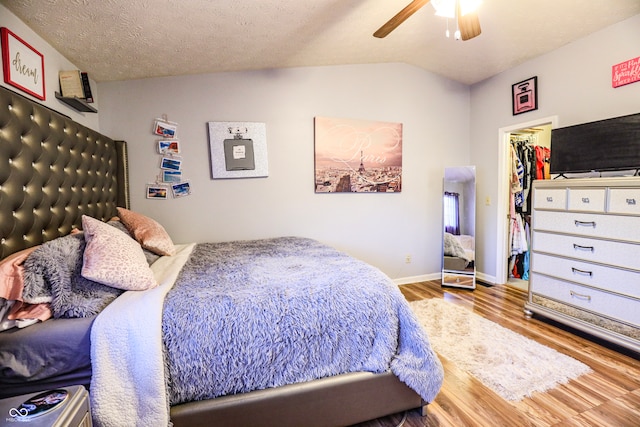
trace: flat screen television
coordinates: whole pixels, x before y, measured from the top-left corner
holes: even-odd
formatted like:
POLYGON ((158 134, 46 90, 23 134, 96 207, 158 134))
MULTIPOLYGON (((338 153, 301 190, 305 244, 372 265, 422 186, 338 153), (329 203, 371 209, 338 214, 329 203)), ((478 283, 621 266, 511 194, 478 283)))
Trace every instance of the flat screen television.
POLYGON ((550 174, 562 174, 597 171, 595 172, 630 170, 640 170, 640 113, 555 129, 551 133, 551 149, 550 174))

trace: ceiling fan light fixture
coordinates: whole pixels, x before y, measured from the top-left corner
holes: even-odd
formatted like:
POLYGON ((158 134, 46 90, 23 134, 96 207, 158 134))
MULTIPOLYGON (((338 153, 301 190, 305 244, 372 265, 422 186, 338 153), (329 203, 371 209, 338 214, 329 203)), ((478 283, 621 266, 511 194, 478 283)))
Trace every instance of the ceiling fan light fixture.
MULTIPOLYGON (((455 16, 456 0, 431 0, 430 2, 433 7, 435 11, 436 16, 446 17, 454 20, 455 16)), ((477 10, 482 2, 482 0, 460 0, 461 17, 469 13, 474 12, 477 10)))
POLYGON ((456 24, 456 29, 460 34, 459 39, 456 33, 456 38, 464 41, 469 40, 481 34, 481 30, 478 16, 475 10, 483 0, 413 0, 372 34, 377 38, 384 38, 417 11, 431 1, 437 12, 443 9, 438 8, 447 4, 454 9, 449 19, 454 19, 456 24), (464 2, 464 14, 462 10, 464 2))

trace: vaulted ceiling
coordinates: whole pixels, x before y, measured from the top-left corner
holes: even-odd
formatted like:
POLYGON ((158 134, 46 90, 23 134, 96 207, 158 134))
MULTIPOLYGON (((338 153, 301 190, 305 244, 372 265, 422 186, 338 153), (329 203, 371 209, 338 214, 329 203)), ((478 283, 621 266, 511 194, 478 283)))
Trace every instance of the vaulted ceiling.
POLYGON ((466 84, 477 82, 613 24, 640 13, 640 0, 484 0, 478 13, 482 30, 481 36, 463 42, 445 38, 447 19, 435 16, 431 5, 424 6, 384 39, 371 36, 378 28, 408 4, 410 0, 64 0, 0 0, 12 12, 68 59, 98 82, 230 71, 311 66, 397 62, 408 63, 466 84))

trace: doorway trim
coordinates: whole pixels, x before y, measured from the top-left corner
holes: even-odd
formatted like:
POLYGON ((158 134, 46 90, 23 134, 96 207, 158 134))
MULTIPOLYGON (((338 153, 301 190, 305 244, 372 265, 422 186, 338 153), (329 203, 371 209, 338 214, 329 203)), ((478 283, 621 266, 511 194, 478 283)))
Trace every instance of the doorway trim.
POLYGON ((509 161, 510 155, 510 134, 515 131, 550 124, 552 129, 556 128, 558 124, 558 116, 551 116, 500 128, 498 132, 498 186, 496 223, 496 247, 497 251, 496 264, 496 272, 495 276, 496 284, 507 284, 507 269, 508 237, 509 223, 508 219, 509 205, 509 199, 508 195, 510 190, 508 180, 508 176, 510 169, 509 161))

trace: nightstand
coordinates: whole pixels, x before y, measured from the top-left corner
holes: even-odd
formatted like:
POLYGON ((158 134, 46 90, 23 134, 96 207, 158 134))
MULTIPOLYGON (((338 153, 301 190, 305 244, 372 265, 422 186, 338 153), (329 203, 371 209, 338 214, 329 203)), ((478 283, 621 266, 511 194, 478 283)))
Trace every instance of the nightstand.
POLYGON ((28 394, 0 400, 0 426, 58 427, 92 427, 92 421, 90 411, 89 395, 84 387, 79 385, 55 389, 63 392, 57 394, 63 396, 66 392, 66 397, 56 406, 48 411, 44 411, 40 414, 22 418, 18 410, 20 409, 22 404, 28 400, 46 392, 46 391, 28 394))

